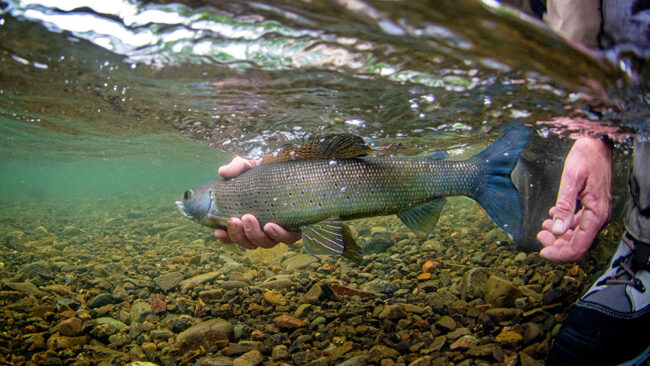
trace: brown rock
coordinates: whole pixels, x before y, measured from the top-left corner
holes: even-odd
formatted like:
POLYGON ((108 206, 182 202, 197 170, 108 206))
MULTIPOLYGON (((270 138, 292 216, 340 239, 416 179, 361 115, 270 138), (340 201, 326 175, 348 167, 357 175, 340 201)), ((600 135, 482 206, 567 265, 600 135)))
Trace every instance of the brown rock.
POLYGON ((488 279, 490 275, 488 270, 484 268, 477 267, 471 269, 464 274, 463 278, 462 287, 461 291, 463 299, 469 300, 477 298, 484 298, 488 279))
POLYGON ((497 307, 512 307, 516 298, 521 297, 521 291, 513 285, 510 281, 494 276, 490 276, 487 282, 487 286, 485 292, 485 301, 497 307))
POLYGON ((422 272, 425 273, 430 273, 434 272, 438 265, 438 264, 439 263, 428 260, 430 261, 426 261, 422 266, 422 272))
POLYGON ((269 290, 271 291, 266 291, 263 295, 264 300, 268 303, 274 305, 286 305, 286 300, 284 296, 278 291, 274 290, 269 290))
POLYGON ((522 336, 522 335, 514 331, 510 330, 503 330, 500 334, 496 336, 495 340, 499 343, 503 345, 513 345, 521 341, 523 337, 522 336))
POLYGON ((320 300, 324 295, 322 288, 320 284, 316 283, 309 289, 307 293, 303 294, 301 298, 301 302, 305 303, 318 304, 320 300))
POLYGON ((233 361, 233 366, 255 366, 259 364, 264 360, 264 356, 260 352, 256 350, 252 350, 239 357, 233 361))
POLYGON ((153 294, 151 297, 151 307, 154 314, 159 314, 165 312, 167 309, 167 304, 164 299, 164 297, 160 294, 153 294))
POLYGON ((407 314, 402 304, 393 304, 391 305, 386 305, 378 316, 379 319, 398 320, 404 318, 408 315, 407 314))
POLYGON ((477 338, 471 335, 466 335, 461 337, 455 341, 450 345, 450 350, 454 351, 455 350, 464 350, 469 348, 472 346, 477 345, 479 341, 478 340, 477 338))
POLYGON ((280 328, 287 329, 294 329, 306 326, 305 325, 305 322, 302 320, 294 316, 285 314, 277 317, 273 319, 274 324, 280 328))
POLYGON ((443 316, 435 323, 437 327, 439 327, 447 330, 450 331, 454 330, 456 327, 456 323, 454 319, 447 315, 443 316))
POLYGON ((522 314, 522 310, 513 308, 491 308, 493 309, 488 309, 485 313, 489 316, 497 323, 512 319, 514 317, 522 314))
POLYGON ((193 326, 187 329, 178 335, 176 341, 179 348, 183 351, 194 349, 199 349, 201 346, 207 349, 218 342, 222 342, 229 339, 233 333, 233 325, 230 323, 222 319, 212 319, 193 326))
POLYGON ((503 352, 501 348, 498 344, 490 343, 491 344, 478 345, 470 348, 466 353, 468 355, 474 357, 484 357, 491 356, 498 362, 502 362, 503 358, 503 352))
POLYGON ((70 337, 64 336, 58 333, 56 333, 47 340, 47 344, 48 348, 52 350, 65 349, 70 349, 82 346, 88 343, 88 337, 84 335, 85 336, 70 337))
POLYGON ((59 333, 64 336, 71 337, 78 336, 82 334, 84 329, 82 321, 76 317, 71 317, 73 318, 66 319, 60 322, 58 326, 59 333))

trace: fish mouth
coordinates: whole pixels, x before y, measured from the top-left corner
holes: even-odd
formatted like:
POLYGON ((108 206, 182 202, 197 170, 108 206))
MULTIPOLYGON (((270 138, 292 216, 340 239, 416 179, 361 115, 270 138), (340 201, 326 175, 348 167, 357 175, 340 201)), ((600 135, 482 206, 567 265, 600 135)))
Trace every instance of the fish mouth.
POLYGON ((193 216, 188 213, 183 202, 179 200, 178 199, 175 203, 177 207, 181 214, 188 218, 193 219, 193 216))

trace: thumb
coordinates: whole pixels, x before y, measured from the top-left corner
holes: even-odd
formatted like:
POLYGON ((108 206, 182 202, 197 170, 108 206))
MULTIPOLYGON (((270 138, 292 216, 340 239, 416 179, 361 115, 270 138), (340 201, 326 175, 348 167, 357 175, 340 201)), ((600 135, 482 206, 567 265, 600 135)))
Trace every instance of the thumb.
POLYGON ((553 209, 553 222, 551 228, 551 232, 555 235, 562 235, 570 228, 573 221, 578 199, 578 191, 576 188, 576 183, 571 179, 567 179, 571 182, 567 182, 563 176, 558 195, 558 197, 555 205, 553 209))

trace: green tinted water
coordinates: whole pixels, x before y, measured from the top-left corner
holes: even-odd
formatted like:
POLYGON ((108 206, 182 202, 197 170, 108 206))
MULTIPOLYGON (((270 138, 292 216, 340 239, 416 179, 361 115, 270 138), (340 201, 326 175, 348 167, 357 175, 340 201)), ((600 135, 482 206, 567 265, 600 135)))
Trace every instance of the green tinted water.
MULTIPOLYGON (((134 199, 143 200, 153 203, 170 203, 187 188, 214 178, 218 167, 230 160, 227 155, 188 139, 172 135, 158 135, 125 140, 117 139, 103 139, 103 143, 108 144, 126 145, 125 151, 101 152, 84 157, 77 151, 70 157, 71 152, 61 153, 62 159, 53 159, 52 155, 25 161, 17 160, 0 162, 0 174, 3 178, 0 182, 0 189, 7 194, 3 198, 4 204, 21 205, 24 201, 39 200, 50 200, 73 201, 90 197, 101 199, 134 199), (132 144, 139 146, 128 147, 132 144)), ((100 144, 95 146, 99 150, 115 147, 100 144)))

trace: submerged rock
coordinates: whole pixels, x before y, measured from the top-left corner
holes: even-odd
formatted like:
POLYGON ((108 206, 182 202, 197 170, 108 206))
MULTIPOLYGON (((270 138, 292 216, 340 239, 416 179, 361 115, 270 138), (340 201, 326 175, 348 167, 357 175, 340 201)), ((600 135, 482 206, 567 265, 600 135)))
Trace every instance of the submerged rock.
POLYGON ((38 298, 42 298, 44 296, 48 294, 41 290, 35 285, 31 283, 27 282, 9 282, 2 285, 6 288, 25 293, 32 295, 38 298))
POLYGON ((93 308, 101 307, 107 305, 112 304, 116 301, 115 300, 114 296, 110 293, 103 293, 96 296, 88 302, 88 307, 93 308))
POLYGON ((294 316, 284 314, 286 315, 281 315, 273 319, 273 323, 280 328, 287 329, 294 329, 306 326, 305 325, 304 321, 294 316))
POLYGON ((82 321, 76 317, 71 317, 73 318, 66 319, 60 322, 58 326, 59 333, 64 336, 72 337, 81 335, 84 329, 82 321))
POLYGON ((496 307, 507 307, 514 306, 515 299, 521 296, 521 291, 509 281, 496 276, 490 276, 487 282, 485 292, 485 302, 492 304, 496 307))
POLYGON ((219 276, 222 272, 217 271, 211 272, 198 275, 180 282, 181 290, 182 292, 186 292, 188 290, 206 282, 212 281, 219 276))
POLYGON ((298 254, 293 256, 286 259, 283 263, 283 265, 286 271, 289 272, 296 270, 304 269, 312 263, 319 261, 316 257, 308 254, 298 254))
POLYGON ((180 333, 176 338, 176 344, 181 350, 186 351, 203 348, 208 349, 213 346, 216 342, 229 340, 233 333, 233 325, 225 320, 221 319, 212 319, 193 326, 180 333))
POLYGON ((155 283, 165 292, 169 291, 178 285, 183 278, 182 274, 178 272, 170 272, 163 275, 159 276, 154 279, 155 283))

